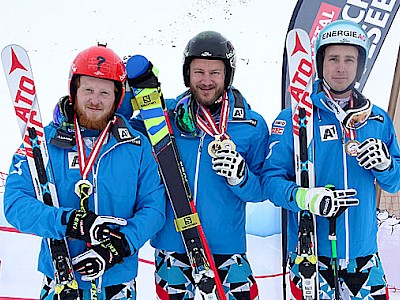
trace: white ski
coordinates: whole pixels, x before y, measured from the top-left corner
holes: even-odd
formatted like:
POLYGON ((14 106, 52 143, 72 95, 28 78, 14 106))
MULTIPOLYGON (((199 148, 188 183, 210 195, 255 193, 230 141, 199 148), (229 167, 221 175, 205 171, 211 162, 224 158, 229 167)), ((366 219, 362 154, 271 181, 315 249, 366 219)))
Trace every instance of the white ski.
MULTIPOLYGON (((313 69, 311 43, 308 35, 304 30, 298 29, 289 30, 286 40, 286 48, 288 61, 290 84, 288 88, 291 98, 292 117, 293 125, 294 157, 295 164, 296 180, 297 184, 303 187, 315 187, 314 159, 313 136, 313 105, 310 96, 312 91, 313 75, 313 69)), ((318 267, 317 250, 316 227, 315 216, 308 211, 301 211, 299 214, 299 222, 298 243, 296 252, 297 256, 295 262, 298 266, 301 279, 302 293, 302 297, 306 300, 319 299, 318 267)))
MULTIPOLYGON (((37 199, 50 206, 59 206, 52 168, 50 162, 41 116, 38 103, 32 71, 28 55, 25 49, 18 45, 9 45, 2 50, 1 57, 5 75, 9 88, 19 126, 28 163, 37 199)), ((50 249, 55 273, 56 288, 55 292, 61 300, 79 300, 78 285, 75 279, 72 267, 71 260, 67 245, 66 238, 61 240, 47 239, 48 244, 50 249)))

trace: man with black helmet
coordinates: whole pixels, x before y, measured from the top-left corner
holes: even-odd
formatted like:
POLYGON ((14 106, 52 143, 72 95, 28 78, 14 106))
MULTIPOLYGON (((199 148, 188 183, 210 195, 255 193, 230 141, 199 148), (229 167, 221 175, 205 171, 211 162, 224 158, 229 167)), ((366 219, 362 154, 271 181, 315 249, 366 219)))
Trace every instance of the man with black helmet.
POLYGON ((296 257, 296 248, 298 240, 298 211, 307 210, 316 215, 317 241, 320 299, 387 299, 387 286, 381 262, 378 255, 377 234, 375 180, 385 190, 391 193, 397 192, 400 188, 400 152, 392 122, 385 111, 374 105, 354 88, 364 71, 370 46, 367 34, 358 24, 347 20, 337 20, 324 27, 317 38, 315 45, 317 75, 320 79, 314 82, 312 95, 314 134, 310 161, 313 161, 315 170, 315 187, 307 188, 299 187, 295 182, 292 110, 284 109, 277 118, 280 128, 279 134, 272 134, 269 141, 271 150, 263 170, 263 187, 268 197, 272 202, 289 210, 288 223, 290 262, 291 273, 290 277, 293 299, 302 299, 302 280, 299 274, 299 266, 296 257))
MULTIPOLYGON (((47 238, 60 239, 66 237, 79 289, 80 299, 90 299, 98 293, 98 299, 136 299, 135 279, 137 275, 138 263, 138 249, 161 228, 165 220, 165 192, 157 171, 157 165, 151 153, 151 147, 146 137, 133 129, 125 118, 115 112, 120 105, 125 93, 126 70, 122 60, 110 49, 102 45, 88 48, 79 53, 71 65, 69 81, 69 96, 63 97, 54 110, 54 121, 44 128, 47 140, 47 146, 53 169, 60 207, 48 206, 36 199, 28 164, 23 149, 19 149, 14 156, 7 182, 4 198, 4 209, 7 220, 20 231, 47 238), (86 195, 79 192, 81 186, 88 187, 86 195)), ((47 243, 43 239, 38 265, 38 270, 45 275, 40 299, 59 299, 58 291, 55 282, 53 265, 47 243)))
MULTIPOLYGON (((183 76, 185 85, 190 88, 175 99, 166 100, 180 156, 182 160, 204 232, 218 270, 227 299, 258 299, 258 290, 246 253, 245 210, 246 202, 258 202, 264 200, 261 190, 259 177, 266 154, 269 133, 265 120, 250 107, 239 91, 232 87, 236 64, 236 54, 231 42, 218 32, 206 31, 200 33, 189 41, 184 51, 183 76)), ((191 267, 180 235, 174 227, 174 216, 171 206, 167 204, 167 219, 164 226, 151 241, 151 245, 155 247, 157 295, 159 299, 195 299, 195 288, 191 267)))

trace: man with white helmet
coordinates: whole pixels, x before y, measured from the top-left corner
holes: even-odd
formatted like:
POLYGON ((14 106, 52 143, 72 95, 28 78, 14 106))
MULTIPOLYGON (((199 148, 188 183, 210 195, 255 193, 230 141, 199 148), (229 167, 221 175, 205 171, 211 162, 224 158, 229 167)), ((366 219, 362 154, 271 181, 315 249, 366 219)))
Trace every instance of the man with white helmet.
POLYGON ((151 147, 146 137, 132 128, 124 117, 116 113, 125 93, 126 70, 122 60, 110 49, 103 45, 91 47, 80 52, 71 65, 69 81, 69 96, 63 97, 54 111, 54 121, 44 128, 59 201, 59 208, 48 206, 36 199, 28 164, 22 148, 14 156, 7 182, 4 198, 4 210, 7 221, 21 231, 34 234, 44 238, 42 244, 38 265, 39 271, 44 274, 44 282, 40 299, 59 299, 55 285, 54 271, 50 254, 45 238, 60 239, 66 237, 75 272, 81 299, 92 299, 91 292, 98 293, 98 299, 136 299, 135 280, 138 268, 138 251, 148 239, 161 228, 165 220, 165 193, 151 151, 151 147), (77 193, 76 186, 88 186, 88 194, 77 193), (18 167, 22 172, 13 172, 18 167), (95 291, 91 283, 96 283, 95 291))
POLYGON ((355 84, 362 76, 367 61, 370 44, 366 33, 358 24, 345 20, 339 20, 331 23, 322 29, 315 43, 317 77, 320 79, 314 82, 311 98, 313 103, 315 188, 301 188, 295 182, 295 168, 293 158, 293 144, 292 113, 290 108, 282 111, 276 119, 287 121, 280 135, 272 133, 269 143, 271 150, 263 170, 263 186, 268 197, 272 202, 289 210, 288 223, 291 281, 292 296, 296 299, 302 299, 302 282, 295 259, 298 236, 298 211, 307 210, 316 215, 320 299, 342 299, 386 299, 387 286, 381 262, 378 255, 375 188, 375 180, 386 191, 393 193, 400 189, 400 152, 392 122, 385 111, 374 105, 355 89, 355 84), (334 252, 330 238, 332 218, 336 219, 336 241, 338 264, 338 272, 335 276, 333 264, 334 252))

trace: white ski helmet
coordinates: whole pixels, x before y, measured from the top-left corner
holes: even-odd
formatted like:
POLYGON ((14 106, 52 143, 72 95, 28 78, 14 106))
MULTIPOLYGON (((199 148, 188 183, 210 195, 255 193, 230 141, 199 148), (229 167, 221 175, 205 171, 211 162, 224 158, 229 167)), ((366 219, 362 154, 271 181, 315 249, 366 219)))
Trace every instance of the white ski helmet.
POLYGON ((323 67, 324 49, 330 45, 352 45, 357 47, 359 55, 358 56, 358 67, 355 82, 359 81, 363 73, 366 66, 370 44, 369 38, 366 33, 359 24, 349 20, 337 20, 325 26, 318 35, 315 45, 315 57, 316 69, 318 78, 323 79, 323 67))

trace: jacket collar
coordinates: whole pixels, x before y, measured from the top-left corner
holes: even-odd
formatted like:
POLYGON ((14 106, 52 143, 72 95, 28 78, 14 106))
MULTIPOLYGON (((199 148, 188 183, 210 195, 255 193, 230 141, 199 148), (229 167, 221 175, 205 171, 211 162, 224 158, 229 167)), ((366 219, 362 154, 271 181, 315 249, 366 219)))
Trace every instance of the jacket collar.
MULTIPOLYGON (((127 125, 126 119, 122 117, 118 114, 116 114, 117 118, 116 122, 111 126, 110 133, 111 137, 105 146, 107 149, 112 147, 117 144, 127 142, 137 145, 141 145, 141 140, 132 131, 127 125)), ((56 128, 56 131, 54 135, 50 140, 50 144, 65 149, 75 149, 76 142, 74 133, 61 130, 60 128, 56 128)), ((84 137, 91 136, 98 136, 95 131, 89 130, 87 134, 83 134, 84 137)))
MULTIPOLYGON (((326 96, 323 90, 322 85, 322 80, 318 80, 313 83, 313 91, 311 95, 311 98, 314 106, 318 108, 325 111, 332 111, 326 102, 326 96)), ((354 101, 365 101, 365 97, 361 93, 354 89, 353 88, 352 93, 352 94, 354 101)))
MULTIPOLYGON (((229 115, 228 121, 237 120, 246 120, 247 118, 248 112, 250 109, 250 107, 246 100, 240 92, 240 91, 232 87, 227 90, 228 100, 230 104, 229 115)), ((186 90, 186 91, 178 96, 175 103, 175 104, 180 101, 179 100, 188 95, 190 95, 190 90, 186 90)))

